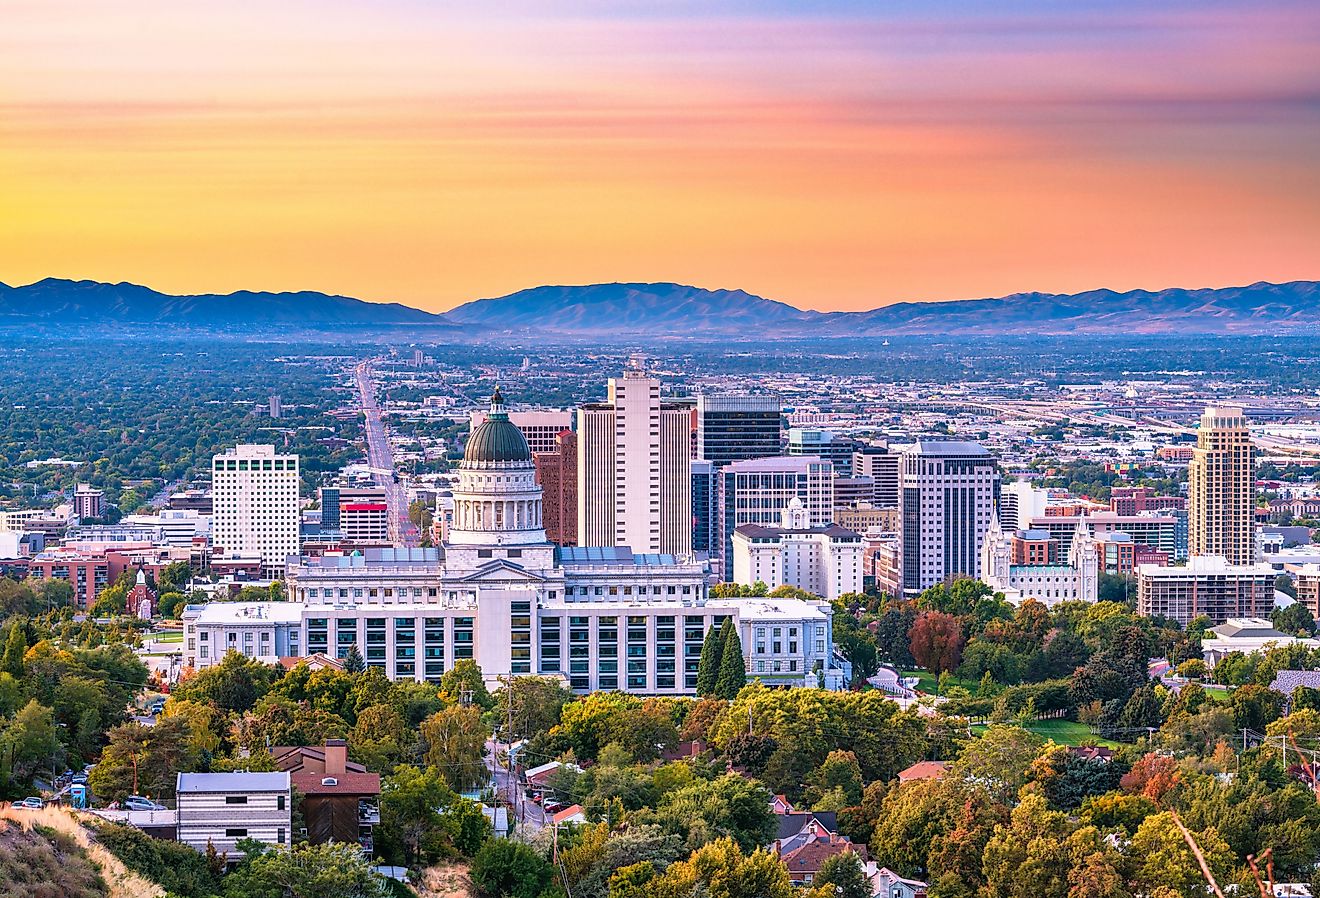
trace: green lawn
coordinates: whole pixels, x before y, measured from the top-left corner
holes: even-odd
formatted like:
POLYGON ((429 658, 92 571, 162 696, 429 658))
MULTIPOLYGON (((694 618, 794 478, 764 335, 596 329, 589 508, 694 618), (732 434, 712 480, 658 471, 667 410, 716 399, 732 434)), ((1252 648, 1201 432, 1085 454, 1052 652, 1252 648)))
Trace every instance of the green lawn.
MULTIPOLYGON (((1101 738, 1093 734, 1089 726, 1079 722, 1063 719, 1050 719, 1030 722, 1025 728, 1060 745, 1076 746, 1086 744, 1092 744, 1115 748, 1119 747, 1119 743, 1101 738)), ((985 732, 985 725, 972 726, 974 732, 981 733, 985 732)))
POLYGON ((177 643, 183 641, 183 635, 182 631, 163 631, 151 635, 149 638, 157 642, 164 643, 177 643))
POLYGON ((1231 695, 1228 689, 1222 686, 1205 685, 1203 688, 1207 696, 1220 701, 1230 701, 1231 695))
MULTIPOLYGON (((904 677, 917 677, 919 681, 917 688, 920 692, 931 695, 936 695, 937 677, 925 670, 916 669, 902 672, 904 677)), ((979 686, 978 682, 964 680, 954 675, 950 681, 951 685, 961 686, 975 693, 979 686)))

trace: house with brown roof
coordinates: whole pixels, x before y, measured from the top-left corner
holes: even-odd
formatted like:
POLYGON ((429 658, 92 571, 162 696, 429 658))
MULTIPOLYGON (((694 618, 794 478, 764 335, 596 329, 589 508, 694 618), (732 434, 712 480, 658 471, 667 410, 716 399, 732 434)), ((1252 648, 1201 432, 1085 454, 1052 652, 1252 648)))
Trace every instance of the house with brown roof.
POLYGON ((272 750, 278 767, 289 773, 292 786, 300 801, 309 842, 315 844, 333 841, 356 842, 367 852, 374 850, 373 828, 379 821, 380 776, 366 771, 363 765, 348 761, 346 741, 332 738, 322 747, 278 747, 272 750))
POLYGON ((948 763, 943 761, 918 761, 897 774, 900 784, 919 780, 938 780, 944 776, 948 767, 948 763))
POLYGON ((808 841, 783 855, 781 859, 788 869, 790 881, 797 886, 810 885, 826 860, 850 852, 855 853, 864 866, 867 860, 867 851, 865 846, 855 844, 845 837, 833 833, 808 841))

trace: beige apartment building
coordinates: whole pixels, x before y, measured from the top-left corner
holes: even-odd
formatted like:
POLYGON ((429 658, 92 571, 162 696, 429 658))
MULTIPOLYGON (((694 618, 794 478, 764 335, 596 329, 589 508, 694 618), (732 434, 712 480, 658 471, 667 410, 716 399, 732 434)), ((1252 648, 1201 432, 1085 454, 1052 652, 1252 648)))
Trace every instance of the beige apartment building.
POLYGON ((1189 466, 1189 527, 1188 542, 1189 556, 1223 556, 1231 565, 1249 565, 1256 559, 1253 534, 1254 474, 1254 450, 1241 407, 1212 407, 1202 414, 1198 434, 1198 443, 1189 466))

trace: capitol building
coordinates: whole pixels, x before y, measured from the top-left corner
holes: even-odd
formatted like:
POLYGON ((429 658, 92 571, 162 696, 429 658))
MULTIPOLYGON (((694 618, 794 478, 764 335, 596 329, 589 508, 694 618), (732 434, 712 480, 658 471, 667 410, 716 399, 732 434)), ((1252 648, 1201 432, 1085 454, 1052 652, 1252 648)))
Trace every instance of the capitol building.
POLYGON ((473 659, 488 677, 531 674, 561 676, 574 691, 618 690, 644 694, 694 695, 700 651, 707 631, 730 618, 739 629, 749 677, 769 684, 844 687, 846 674, 833 661, 829 603, 784 599, 714 599, 709 594, 707 566, 690 558, 666 554, 636 554, 627 547, 561 547, 547 540, 542 520, 542 493, 527 440, 509 418, 498 388, 488 416, 470 435, 453 496, 453 523, 439 548, 374 548, 351 554, 290 557, 286 582, 291 602, 217 602, 186 610, 184 664, 197 669, 219 662, 229 650, 268 663, 320 653, 342 659, 355 645, 367 664, 382 669, 389 678, 434 682, 459 659, 473 659))

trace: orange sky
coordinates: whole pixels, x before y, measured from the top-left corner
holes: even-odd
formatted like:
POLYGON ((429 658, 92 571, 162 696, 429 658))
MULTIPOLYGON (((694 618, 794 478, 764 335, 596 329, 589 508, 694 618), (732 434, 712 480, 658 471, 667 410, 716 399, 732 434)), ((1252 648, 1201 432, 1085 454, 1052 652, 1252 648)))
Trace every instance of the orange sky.
POLYGON ((0 280, 13 285, 51 276, 137 281, 170 293, 313 289, 438 309, 539 284, 661 280, 744 289, 813 309, 857 309, 901 300, 963 298, 1033 290, 1223 285, 1320 277, 1320 10, 1313 2, 1145 4, 1131 2, 994 4, 960 3, 517 3, 483 14, 445 0, 287 2, 0 0, 0 280))

